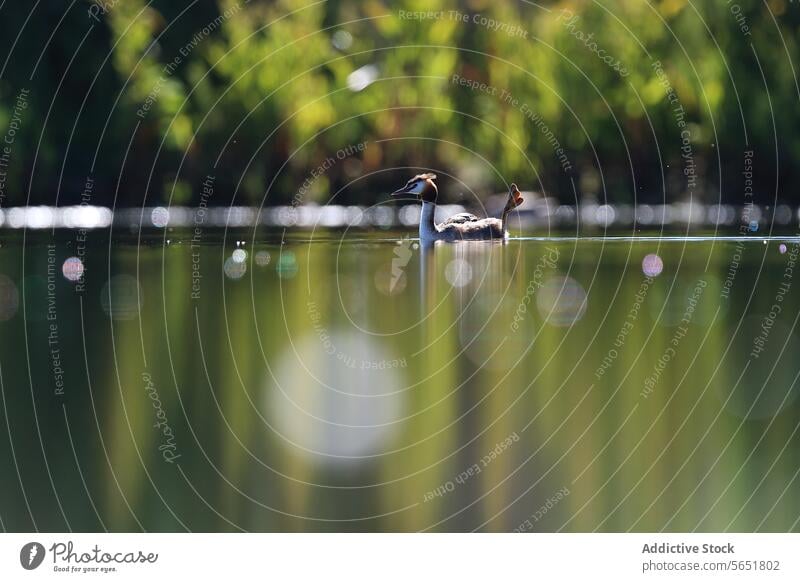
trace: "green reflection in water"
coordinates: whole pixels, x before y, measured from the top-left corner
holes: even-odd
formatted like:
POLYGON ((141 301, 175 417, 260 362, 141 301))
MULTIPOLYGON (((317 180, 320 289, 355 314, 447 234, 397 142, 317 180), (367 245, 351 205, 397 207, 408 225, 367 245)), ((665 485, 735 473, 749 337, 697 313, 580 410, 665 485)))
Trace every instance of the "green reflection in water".
POLYGON ((237 245, 217 239, 196 247, 172 232, 169 246, 159 239, 109 244, 99 234, 85 250, 83 281, 67 282, 60 267, 75 251, 68 234, 53 242, 35 237, 0 247, 0 362, 2 374, 0 517, 7 530, 364 530, 616 531, 625 530, 797 530, 800 505, 797 495, 797 331, 799 282, 792 280, 793 243, 781 254, 778 241, 746 243, 739 266, 735 241, 512 241, 507 244, 457 244, 425 249, 406 238, 356 238, 327 233, 324 240, 237 245))

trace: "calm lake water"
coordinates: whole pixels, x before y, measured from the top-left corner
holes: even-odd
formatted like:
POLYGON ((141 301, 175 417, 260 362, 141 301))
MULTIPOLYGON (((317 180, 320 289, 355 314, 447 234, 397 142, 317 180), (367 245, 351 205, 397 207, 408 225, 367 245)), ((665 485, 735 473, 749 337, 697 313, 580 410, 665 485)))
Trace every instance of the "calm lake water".
POLYGON ((216 233, 192 247, 190 233, 160 231, 142 238, 95 232, 84 243, 74 231, 6 237, 0 249, 0 519, 5 530, 216 531, 484 530, 561 531, 783 531, 800 529, 800 411, 798 407, 800 272, 797 240, 749 238, 738 240, 515 239, 506 244, 470 243, 421 248, 404 233, 304 233, 291 238, 216 233))

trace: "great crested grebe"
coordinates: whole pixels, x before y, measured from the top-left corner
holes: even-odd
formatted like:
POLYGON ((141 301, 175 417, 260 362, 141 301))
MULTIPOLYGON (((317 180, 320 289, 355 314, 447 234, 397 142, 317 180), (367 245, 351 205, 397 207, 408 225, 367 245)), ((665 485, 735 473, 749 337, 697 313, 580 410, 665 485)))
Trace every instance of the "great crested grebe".
POLYGON ((507 237, 506 218, 510 211, 522 204, 523 199, 517 186, 512 183, 510 187, 508 200, 500 218, 486 218, 480 219, 471 213, 459 213, 449 218, 439 225, 435 224, 434 217, 436 201, 438 190, 434 182, 436 175, 431 173, 423 173, 412 178, 401 188, 392 193, 393 196, 416 195, 422 202, 422 209, 420 218, 419 233, 421 242, 430 242, 438 240, 453 242, 463 240, 503 240, 507 237))

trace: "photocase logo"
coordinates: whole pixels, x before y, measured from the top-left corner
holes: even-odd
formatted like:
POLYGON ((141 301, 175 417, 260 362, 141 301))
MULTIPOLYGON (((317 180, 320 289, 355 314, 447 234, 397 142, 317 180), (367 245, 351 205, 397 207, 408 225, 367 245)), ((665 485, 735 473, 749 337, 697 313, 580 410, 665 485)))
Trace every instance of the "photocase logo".
POLYGON ((404 237, 395 248, 391 266, 391 277, 389 289, 390 293, 394 293, 397 286, 404 274, 404 269, 408 264, 412 256, 412 242, 409 237, 404 237))
POLYGON ((20 552, 20 562, 23 568, 27 570, 33 570, 40 566, 45 557, 45 549, 43 545, 37 542, 30 542, 23 546, 20 552))

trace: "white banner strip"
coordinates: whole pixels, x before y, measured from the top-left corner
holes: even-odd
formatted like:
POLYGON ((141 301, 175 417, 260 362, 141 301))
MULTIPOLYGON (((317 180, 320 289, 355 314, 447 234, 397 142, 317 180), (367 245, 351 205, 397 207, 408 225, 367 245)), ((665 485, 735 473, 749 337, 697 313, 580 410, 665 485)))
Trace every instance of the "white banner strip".
POLYGON ((238 580, 257 576, 262 580, 390 581, 429 580, 614 580, 654 580, 775 581, 800 579, 799 534, 4 534, 0 536, 0 580, 43 580, 47 579, 162 580, 195 575, 204 579, 219 578, 238 580))

